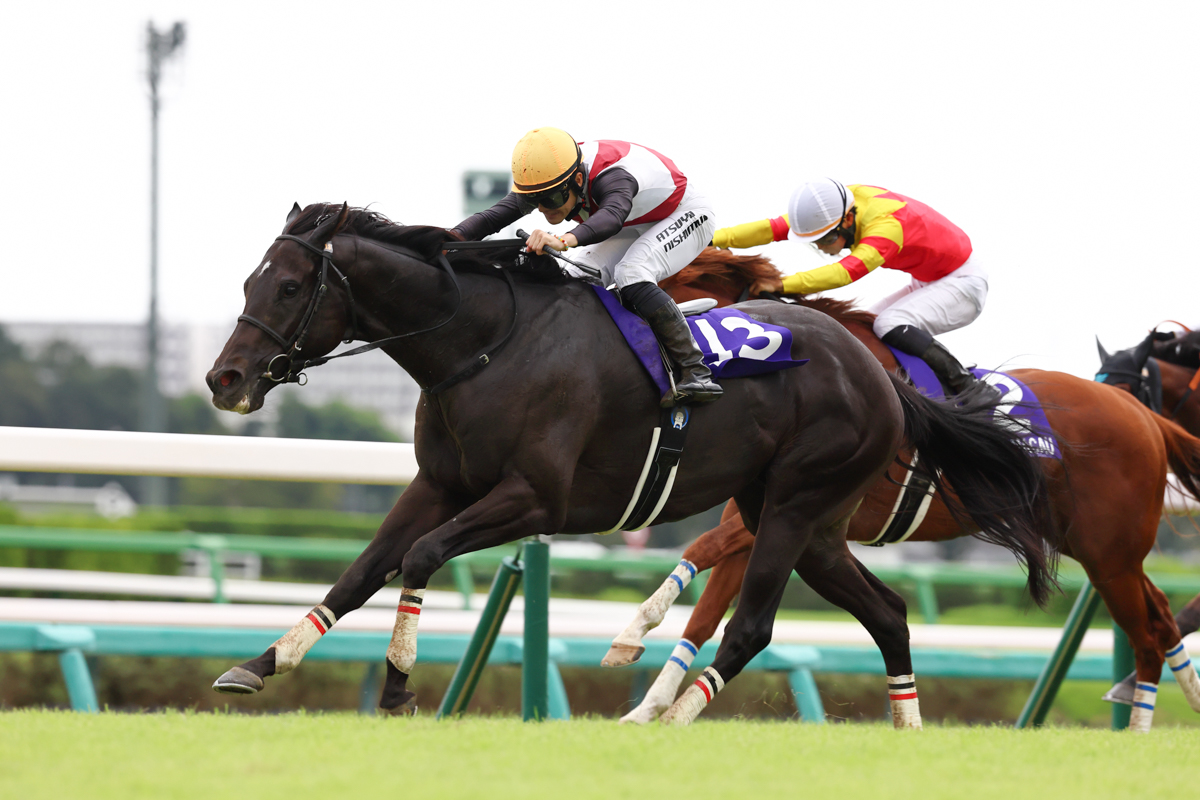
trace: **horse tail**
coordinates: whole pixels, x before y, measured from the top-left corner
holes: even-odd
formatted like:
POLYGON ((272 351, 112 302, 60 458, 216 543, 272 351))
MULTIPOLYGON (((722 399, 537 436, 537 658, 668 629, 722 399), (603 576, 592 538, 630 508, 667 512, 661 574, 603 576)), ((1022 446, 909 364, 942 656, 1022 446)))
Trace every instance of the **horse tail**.
POLYGON ((1175 474, 1181 489, 1200 502, 1200 440, 1192 435, 1175 422, 1157 414, 1151 414, 1158 426, 1167 450, 1168 465, 1171 471, 1175 474))
POLYGON ((964 526, 972 523, 980 529, 976 538, 1008 548, 1027 569, 1029 594, 1038 605, 1044 607, 1052 591, 1057 589, 1057 550, 1047 545, 1060 543, 1044 474, 1037 460, 1014 438, 1012 431, 996 423, 994 409, 982 392, 971 390, 955 398, 953 402, 937 402, 924 396, 904 380, 888 372, 903 407, 906 439, 920 454, 914 469, 932 481, 951 514, 964 526))

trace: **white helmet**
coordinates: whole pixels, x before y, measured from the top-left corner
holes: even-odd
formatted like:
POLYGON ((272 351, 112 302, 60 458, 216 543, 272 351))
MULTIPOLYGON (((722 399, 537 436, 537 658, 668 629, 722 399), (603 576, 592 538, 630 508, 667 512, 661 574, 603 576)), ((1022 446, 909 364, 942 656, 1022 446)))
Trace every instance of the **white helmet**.
POLYGON ((788 205, 790 231, 788 238, 801 241, 813 242, 835 229, 855 203, 854 195, 841 183, 830 178, 821 178, 805 182, 793 192, 788 205))

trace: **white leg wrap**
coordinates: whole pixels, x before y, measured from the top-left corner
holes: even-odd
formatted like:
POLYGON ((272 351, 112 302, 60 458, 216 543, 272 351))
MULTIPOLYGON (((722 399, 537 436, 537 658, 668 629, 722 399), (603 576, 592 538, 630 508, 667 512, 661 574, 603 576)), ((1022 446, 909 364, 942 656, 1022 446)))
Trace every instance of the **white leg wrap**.
POLYGON ((922 729, 922 724, 917 693, 915 686, 915 675, 887 676, 890 705, 895 729, 922 729))
POLYGON ((1184 645, 1181 641, 1180 643, 1166 653, 1166 659, 1176 680, 1188 701, 1193 711, 1200 712, 1200 679, 1184 645))
POLYGON ((415 663, 417 652, 417 629, 425 590, 403 588, 392 637, 387 653, 387 658, 398 670, 406 675, 410 674, 415 663))
POLYGON ((624 631, 613 640, 614 645, 620 644, 639 648, 646 633, 661 624, 667 611, 696 574, 695 565, 685 559, 679 564, 652 596, 642 603, 635 618, 624 631))
POLYGON ((712 666, 706 668, 699 678, 690 686, 660 718, 660 723, 681 726, 691 724, 706 706, 724 686, 724 681, 712 666))
POLYGON ((1157 688, 1155 684, 1138 681, 1136 685, 1130 718, 1129 730, 1146 734, 1150 731, 1157 697, 1157 688))
POLYGON ((683 638, 675 648, 670 658, 648 691, 646 696, 638 706, 619 720, 620 723, 647 724, 655 719, 673 703, 679 686, 682 682, 696 655, 699 650, 689 641, 683 638))
POLYGON ((274 643, 275 653, 275 674, 279 675, 290 671, 296 667, 311 648, 336 622, 336 616, 325 605, 318 605, 288 632, 274 643))

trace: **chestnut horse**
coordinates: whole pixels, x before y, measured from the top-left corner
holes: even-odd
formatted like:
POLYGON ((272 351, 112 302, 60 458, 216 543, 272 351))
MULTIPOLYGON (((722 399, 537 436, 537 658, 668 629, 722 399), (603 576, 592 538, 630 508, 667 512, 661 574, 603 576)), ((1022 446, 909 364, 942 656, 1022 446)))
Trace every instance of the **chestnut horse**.
MULTIPOLYGON (((291 670, 330 627, 399 575, 403 584, 380 706, 389 711, 411 711, 417 698, 407 683, 417 658, 417 628, 429 576, 457 555, 531 536, 616 530, 628 516, 653 430, 661 424, 660 396, 592 287, 567 279, 547 256, 520 258, 516 249, 462 252, 439 227, 402 226, 368 210, 319 204, 291 210, 285 227, 244 284, 245 310, 207 378, 217 408, 249 413, 260 407, 268 389, 326 361, 340 340, 361 339, 381 348, 423 387, 414 431, 417 473, 373 539, 318 606, 260 656, 225 672, 213 686, 221 692, 250 693, 264 689, 264 678, 291 670)), ((906 619, 896 611, 896 597, 848 553, 844 529, 868 488, 886 471, 906 438, 927 457, 926 473, 953 481, 967 515, 1027 560, 1031 594, 1042 600, 1053 585, 1053 560, 1047 558, 1038 527, 1049 513, 1043 476, 1027 453, 994 425, 981 399, 957 407, 932 402, 888 372, 835 321, 809 308, 757 301, 742 306, 756 321, 785 328, 809 362, 802 367, 726 381, 723 399, 678 415, 690 431, 661 519, 683 519, 734 495, 757 539, 746 568, 750 579, 712 667, 676 704, 671 721, 687 725, 767 642, 780 596, 792 569, 861 618, 883 643, 891 683, 912 683, 906 619)))
MULTIPOLYGON (((1101 363, 1095 380, 1128 391, 1148 407, 1177 422, 1193 436, 1200 436, 1200 362, 1196 358, 1197 334, 1193 331, 1164 342, 1156 331, 1152 330, 1138 346, 1110 354, 1097 339, 1101 363)), ((1175 623, 1184 637, 1200 629, 1200 594, 1175 613, 1175 623)), ((1132 673, 1103 696, 1106 700, 1131 704, 1136 690, 1136 673, 1132 673)))
MULTIPOLYGON (((1060 551, 1080 562, 1134 648, 1139 682, 1157 685, 1167 651, 1177 660, 1182 637, 1163 594, 1144 574, 1141 563, 1154 544, 1169 465, 1189 493, 1200 496, 1200 442, 1175 424, 1146 410, 1126 392, 1061 373, 1038 370, 1013 370, 1012 374, 1035 389, 1063 452, 1063 461, 1042 458, 1059 527, 1064 533, 1060 551)), ((742 524, 735 501, 729 501, 719 525, 689 546, 682 557, 698 571, 714 570, 685 630, 681 644, 640 705, 621 720, 646 723, 669 705, 694 651, 712 636, 739 589, 754 537, 742 524)), ((779 274, 765 258, 710 249, 662 286, 679 302, 709 297, 724 305, 745 297, 780 291, 779 274)), ((849 540, 873 541, 890 521, 905 474, 898 464, 870 490, 847 530, 849 540)), ((679 589, 670 579, 640 609, 633 623, 614 640, 604 666, 624 666, 640 659, 644 632, 659 624, 679 589)), ((794 302, 830 315, 861 341, 888 370, 897 370, 897 362, 872 331, 873 315, 835 299, 795 297, 794 302)), ((957 522, 946 510, 939 490, 909 541, 943 541, 978 532, 957 522)), ((1131 727, 1149 730, 1153 709, 1135 707, 1131 727)), ((1200 712, 1200 681, 1184 684, 1192 707, 1200 712)))

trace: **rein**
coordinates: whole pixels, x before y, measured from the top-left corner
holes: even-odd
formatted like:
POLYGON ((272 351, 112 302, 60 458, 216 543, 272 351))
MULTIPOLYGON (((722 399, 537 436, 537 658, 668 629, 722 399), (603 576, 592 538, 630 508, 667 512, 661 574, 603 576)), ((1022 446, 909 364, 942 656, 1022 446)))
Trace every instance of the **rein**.
POLYGON ((1200 369, 1198 369, 1189 382, 1181 398, 1167 417, 1169 418, 1175 417, 1193 393, 1200 385, 1200 369))
MULTIPOLYGON (((321 257, 318 282, 297 330, 290 339, 286 339, 264 322, 248 314, 241 314, 238 319, 259 328, 286 350, 272 358, 262 376, 276 383, 288 382, 303 385, 308 381, 303 370, 322 365, 332 360, 369 352, 391 342, 440 329, 454 319, 461 307, 462 293, 458 278, 444 252, 438 252, 435 265, 445 270, 453 283, 456 297, 453 311, 443 320, 427 328, 384 338, 339 354, 306 360, 297 365, 296 354, 300 353, 316 313, 328 291, 328 274, 331 269, 336 274, 346 291, 351 313, 351 338, 343 341, 350 342, 359 333, 356 306, 348 279, 332 262, 332 241, 322 249, 297 236, 285 234, 276 237, 276 241, 292 241, 321 257)), ((513 316, 507 331, 499 341, 476 354, 469 365, 433 387, 421 386, 423 393, 435 395, 476 374, 506 345, 515 330, 518 317, 518 303, 515 283, 508 269, 500 268, 508 286, 513 300, 513 316)), ((443 251, 454 251, 524 245, 522 240, 505 240, 494 242, 446 243, 443 251)), ((422 261, 417 253, 375 242, 385 249, 422 261)))

